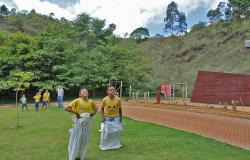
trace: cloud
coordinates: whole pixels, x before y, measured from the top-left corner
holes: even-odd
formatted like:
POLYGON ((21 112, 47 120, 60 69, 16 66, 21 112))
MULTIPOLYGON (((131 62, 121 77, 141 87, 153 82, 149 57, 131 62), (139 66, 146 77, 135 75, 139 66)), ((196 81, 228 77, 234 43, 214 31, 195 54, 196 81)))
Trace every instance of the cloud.
POLYGON ((17 5, 12 1, 14 0, 2 0, 0 1, 0 5, 1 5, 5 4, 9 9, 14 8, 18 8, 17 5))
MULTIPOLYGON (((117 26, 115 33, 122 36, 125 32, 130 33, 135 29, 139 27, 156 26, 163 25, 163 20, 167 6, 172 0, 108 0, 62 0, 62 1, 56 0, 10 0, 21 10, 31 10, 35 8, 36 12, 48 15, 49 13, 53 12, 57 18, 65 17, 66 18, 72 20, 77 16, 75 15, 85 12, 89 14, 94 17, 102 19, 106 19, 107 23, 115 23, 117 26), (68 3, 68 7, 64 5, 62 8, 63 2, 68 3)), ((174 0, 178 5, 179 10, 186 13, 186 15, 192 15, 196 14, 197 8, 201 7, 201 4, 205 6, 208 9, 215 8, 220 0, 174 0)))
MULTIPOLYGON (((196 1, 196 2, 192 4, 186 3, 182 6, 180 6, 179 5, 178 10, 185 13, 187 18, 188 29, 190 29, 193 25, 198 23, 200 21, 206 21, 207 19, 206 15, 209 9, 210 10, 211 8, 215 8, 218 3, 215 1, 206 1, 202 0, 204 1, 196 1)), ((157 14, 154 15, 148 19, 146 24, 144 25, 149 29, 151 36, 154 36, 156 34, 162 34, 164 35, 163 31, 164 25, 164 18, 166 15, 166 8, 168 7, 164 7, 162 10, 158 10, 157 14)))
POLYGON ((35 9, 37 13, 39 13, 49 15, 49 13, 54 13, 56 18, 66 17, 66 18, 70 19, 74 19, 75 17, 75 16, 74 12, 71 12, 72 9, 70 5, 68 8, 62 8, 57 5, 47 1, 41 2, 43 1, 37 0, 32 0, 32 2, 29 0, 13 0, 13 2, 17 5, 20 10, 25 10, 29 11, 33 9, 35 9))
POLYGON ((64 8, 69 8, 67 7, 72 6, 81 0, 40 0, 40 1, 44 2, 42 1, 47 1, 51 3, 59 5, 59 7, 64 8))
MULTIPOLYGON (((163 20, 167 6, 172 0, 156 0, 158 1, 152 0, 113 0, 80 0, 80 2, 75 4, 74 8, 74 12, 77 14, 84 11, 91 14, 92 16, 107 20, 108 23, 114 23, 117 25, 117 29, 116 33, 120 35, 124 34, 126 32, 131 33, 135 29, 139 27, 154 27, 148 29, 153 29, 161 24, 162 24, 161 30, 158 33, 162 31, 163 25, 163 20), (99 5, 101 8, 95 10, 99 5), (150 26, 148 22, 151 22, 150 26)), ((186 13, 186 15, 193 13, 200 7, 206 6, 207 9, 215 8, 221 0, 194 0, 196 1, 188 0, 174 0, 179 6, 179 10, 186 13)), ((204 15, 201 15, 202 19, 204 19, 204 15)))

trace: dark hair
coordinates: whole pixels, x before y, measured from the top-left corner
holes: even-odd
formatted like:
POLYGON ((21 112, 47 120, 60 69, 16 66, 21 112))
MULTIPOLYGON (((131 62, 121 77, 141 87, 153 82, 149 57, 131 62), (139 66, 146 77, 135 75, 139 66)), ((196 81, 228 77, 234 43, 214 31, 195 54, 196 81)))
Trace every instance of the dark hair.
POLYGON ((114 86, 110 85, 108 85, 107 88, 108 91, 110 87, 111 89, 111 87, 116 88, 114 86))
POLYGON ((79 91, 79 95, 81 92, 82 90, 83 92, 83 90, 88 93, 88 90, 84 88, 81 88, 79 91))

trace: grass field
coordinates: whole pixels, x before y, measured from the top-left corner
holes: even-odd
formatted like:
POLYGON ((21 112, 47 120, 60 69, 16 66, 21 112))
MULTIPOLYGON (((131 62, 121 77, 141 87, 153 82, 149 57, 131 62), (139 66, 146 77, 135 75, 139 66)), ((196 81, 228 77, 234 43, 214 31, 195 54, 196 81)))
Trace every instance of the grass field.
MULTIPOLYGON (((121 135, 121 143, 123 146, 121 149, 112 151, 101 151, 99 148, 100 133, 98 132, 100 123, 99 122, 99 114, 94 120, 91 136, 90 143, 88 150, 87 160, 250 160, 250 151, 244 150, 206 138, 194 134, 188 133, 165 127, 152 124, 135 121, 128 118, 124 118, 124 129, 121 135)), ((68 130, 71 126, 70 114, 62 110, 51 108, 46 111, 41 111, 37 113, 33 111, 20 113, 20 123, 21 127, 17 129, 10 129, 9 126, 14 125, 16 116, 16 109, 10 108, 2 108, 0 112, 0 160, 63 160, 67 159, 67 146, 69 138, 68 130)))

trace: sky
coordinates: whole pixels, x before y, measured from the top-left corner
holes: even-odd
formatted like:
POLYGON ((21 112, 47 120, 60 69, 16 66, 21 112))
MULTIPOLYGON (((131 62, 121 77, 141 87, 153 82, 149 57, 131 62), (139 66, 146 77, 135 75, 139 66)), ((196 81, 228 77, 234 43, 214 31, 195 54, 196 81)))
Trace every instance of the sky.
MULTIPOLYGON (((157 34, 163 34, 164 20, 165 15, 167 6, 172 0, 0 0, 0 5, 5 4, 9 8, 15 8, 19 10, 25 10, 29 11, 35 9, 37 13, 49 15, 49 13, 54 13, 56 18, 64 17, 70 20, 75 19, 77 15, 84 12, 89 14, 94 17, 106 20, 107 24, 114 23, 117 27, 115 34, 122 36, 126 33, 130 34, 133 30, 139 27, 145 27, 149 29, 151 37, 157 34)), ((216 8, 220 1, 227 1, 225 0, 174 0, 178 5, 178 9, 186 14, 188 26, 189 29, 195 24, 199 23, 199 21, 207 21, 206 15, 209 10, 216 8)))

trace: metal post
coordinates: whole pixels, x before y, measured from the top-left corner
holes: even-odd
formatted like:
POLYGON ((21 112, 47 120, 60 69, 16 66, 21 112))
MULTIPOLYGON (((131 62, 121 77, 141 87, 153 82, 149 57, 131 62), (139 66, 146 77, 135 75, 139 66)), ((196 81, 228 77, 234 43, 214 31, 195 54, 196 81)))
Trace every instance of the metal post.
POLYGON ((185 87, 184 89, 185 85, 186 84, 182 84, 182 96, 184 99, 185 95, 185 87))
POLYGON ((129 97, 131 97, 132 87, 130 84, 129 93, 129 97))
POLYGON ((138 98, 139 100, 140 93, 138 89, 138 98))
POLYGON ((186 95, 185 96, 187 100, 187 88, 188 90, 187 86, 187 82, 186 85, 186 95))
POLYGON ((175 97, 175 83, 173 83, 173 100, 175 97))
POLYGON ((147 94, 148 100, 149 98, 149 91, 147 94))
POLYGON ((16 126, 18 129, 19 125, 19 114, 18 101, 18 89, 16 92, 16 101, 17 115, 17 122, 16 126))
POLYGON ((120 91, 120 98, 122 98, 122 88, 123 84, 121 80, 120 91))

